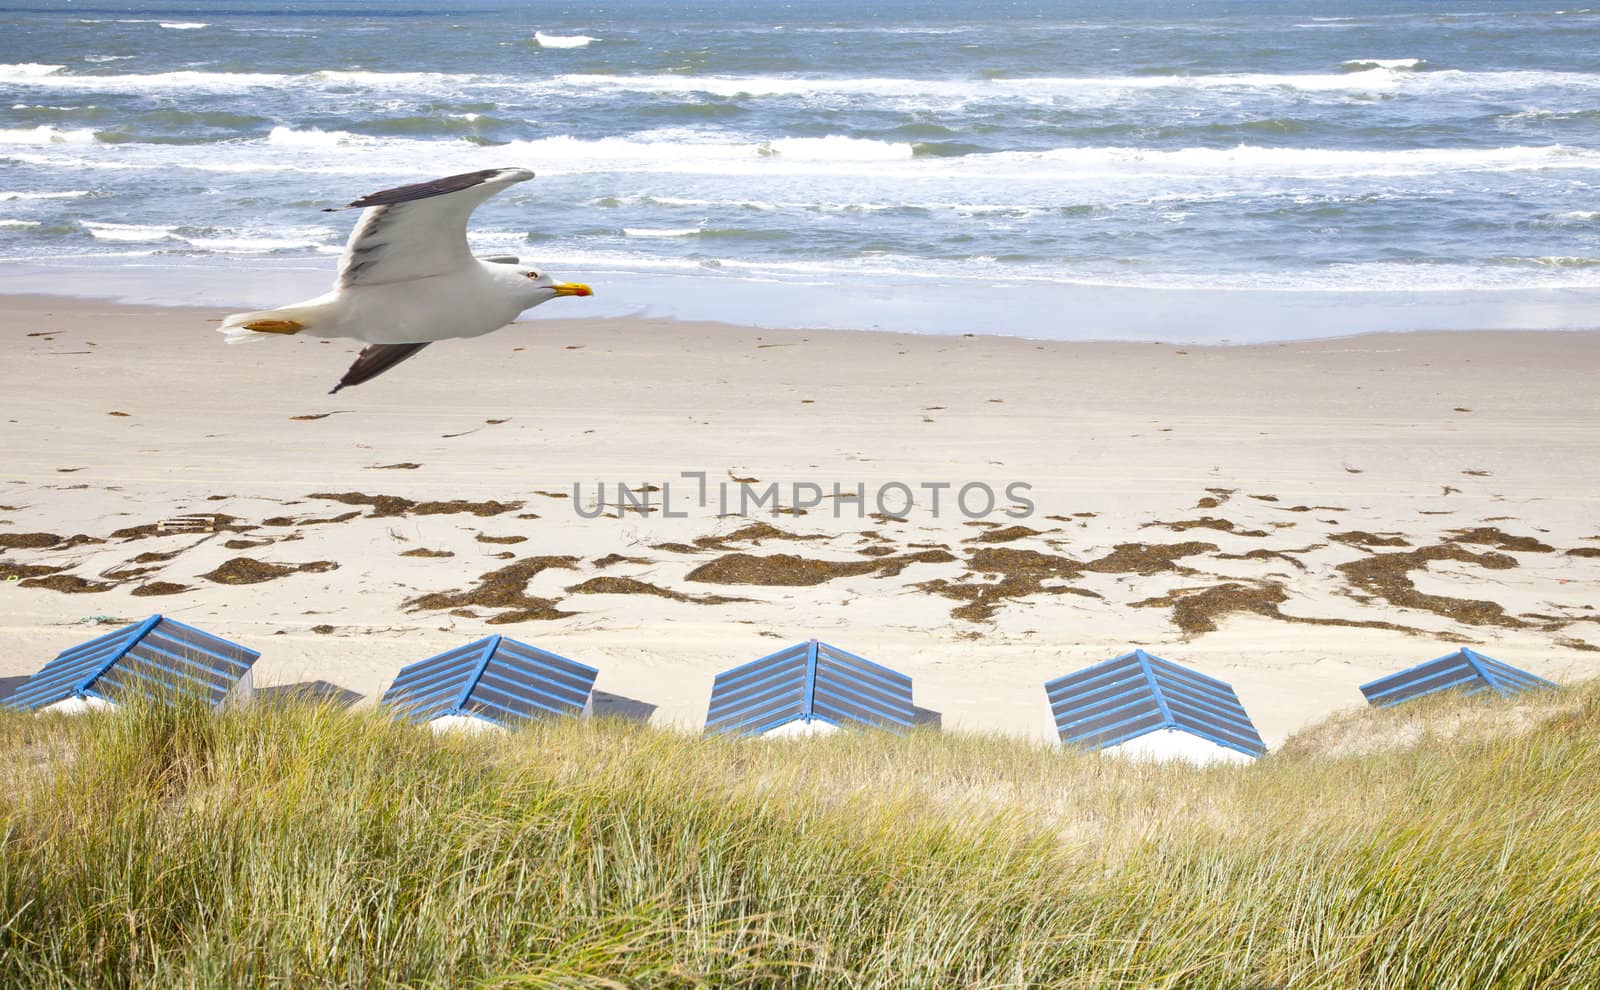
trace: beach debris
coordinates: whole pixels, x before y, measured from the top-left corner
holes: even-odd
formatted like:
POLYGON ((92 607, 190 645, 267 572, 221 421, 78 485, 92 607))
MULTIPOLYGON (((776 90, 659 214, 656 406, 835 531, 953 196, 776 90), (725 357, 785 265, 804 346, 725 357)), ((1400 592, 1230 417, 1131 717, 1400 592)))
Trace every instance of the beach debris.
POLYGON ((567 593, 585 594, 649 595, 674 601, 708 605, 718 605, 753 601, 752 599, 717 595, 694 596, 654 585, 634 578, 619 576, 597 576, 579 584, 567 587, 567 593))
POLYGON ((1048 585, 1044 582, 1051 579, 1072 580, 1082 575, 1084 564, 1071 558, 1024 549, 994 547, 978 549, 971 553, 967 562, 969 580, 959 582, 936 578, 913 586, 918 589, 963 603, 950 611, 953 618, 974 622, 990 621, 1004 603, 1023 599, 1036 594, 1072 594, 1096 598, 1101 597, 1092 591, 1067 585, 1048 585), (999 580, 982 580, 979 575, 998 576, 999 580))
POLYGON ((1380 629, 1419 634, 1420 630, 1381 620, 1361 620, 1327 617, 1308 617, 1285 614, 1278 607, 1290 599, 1282 583, 1271 581, 1250 582, 1234 581, 1211 586, 1173 589, 1163 595, 1130 603, 1134 608, 1167 607, 1172 608, 1172 621, 1181 631, 1190 636, 1218 630, 1218 621, 1235 614, 1249 613, 1279 621, 1317 625, 1380 629))
POLYGON ((462 591, 439 592, 422 595, 405 601, 404 606, 412 611, 457 609, 473 606, 501 610, 486 620, 490 624, 497 624, 558 619, 577 614, 559 609, 557 601, 527 594, 527 584, 546 569, 576 569, 579 558, 572 556, 538 556, 523 559, 481 575, 475 587, 462 591))
POLYGON ((1430 594, 1419 591, 1410 577, 1412 571, 1426 568, 1431 561, 1451 561, 1472 564, 1491 570, 1503 570, 1518 567, 1515 558, 1496 552, 1474 553, 1452 543, 1446 543, 1405 552, 1383 553, 1336 565, 1354 591, 1372 595, 1394 606, 1430 612, 1468 625, 1492 625, 1517 628, 1534 625, 1506 614, 1505 609, 1495 602, 1430 594))
POLYGON ((943 550, 926 550, 863 561, 833 561, 782 554, 759 555, 743 553, 729 553, 699 566, 686 576, 686 580, 708 583, 780 586, 804 586, 817 585, 836 578, 871 574, 880 577, 896 577, 905 567, 915 563, 943 563, 957 561, 955 556, 943 550))
POLYGON ((220 584, 241 585, 261 583, 297 573, 320 573, 337 569, 339 565, 332 561, 314 561, 302 564, 278 564, 247 557, 235 557, 226 561, 211 571, 199 576, 220 584))
POLYGON ((40 533, 0 533, 0 551, 14 549, 40 549, 52 547, 62 542, 64 538, 56 534, 39 532, 40 533))

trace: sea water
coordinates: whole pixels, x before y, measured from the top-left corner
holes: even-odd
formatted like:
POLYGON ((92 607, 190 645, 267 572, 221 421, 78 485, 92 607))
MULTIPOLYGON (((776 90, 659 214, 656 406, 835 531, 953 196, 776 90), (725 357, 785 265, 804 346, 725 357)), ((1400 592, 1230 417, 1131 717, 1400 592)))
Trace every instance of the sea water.
POLYGON ((1078 0, 983 3, 835 0, 570 3, 388 0, 173 3, 40 0, 0 8, 0 291, 56 291, 172 303, 260 306, 322 291, 354 215, 321 211, 381 188, 474 169, 524 165, 539 175, 479 208, 470 238, 478 253, 516 254, 595 288, 596 297, 540 315, 648 315, 788 326, 1006 333, 1068 339, 1268 340, 1389 329, 1595 326, 1600 318, 1600 8, 1516 0, 1078 0))

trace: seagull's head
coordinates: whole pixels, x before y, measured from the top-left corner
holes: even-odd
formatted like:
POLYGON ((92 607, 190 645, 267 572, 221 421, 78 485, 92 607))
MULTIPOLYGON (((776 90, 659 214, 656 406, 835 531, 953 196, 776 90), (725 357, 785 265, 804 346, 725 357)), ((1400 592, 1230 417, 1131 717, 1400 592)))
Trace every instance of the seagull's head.
POLYGON ((523 280, 525 297, 529 300, 526 305, 530 307, 558 297, 569 296, 590 296, 594 293, 588 286, 580 283, 570 283, 558 282, 549 273, 530 267, 518 265, 517 270, 523 280))

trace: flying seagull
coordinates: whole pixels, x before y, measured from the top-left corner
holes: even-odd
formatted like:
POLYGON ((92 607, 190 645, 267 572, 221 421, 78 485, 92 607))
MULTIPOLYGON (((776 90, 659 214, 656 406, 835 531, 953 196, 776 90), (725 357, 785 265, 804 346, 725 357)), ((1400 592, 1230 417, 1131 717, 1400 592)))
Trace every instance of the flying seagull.
POLYGON ((229 343, 297 334, 328 338, 352 338, 368 344, 331 392, 371 380, 436 341, 481 336, 507 325, 523 311, 557 297, 592 295, 585 284, 555 282, 550 276, 507 256, 475 258, 467 245, 466 228, 471 212, 481 203, 508 186, 535 178, 533 172, 518 167, 471 172, 376 192, 329 211, 356 208, 363 210, 346 244, 332 290, 316 298, 275 309, 234 314, 226 317, 219 328, 229 343))

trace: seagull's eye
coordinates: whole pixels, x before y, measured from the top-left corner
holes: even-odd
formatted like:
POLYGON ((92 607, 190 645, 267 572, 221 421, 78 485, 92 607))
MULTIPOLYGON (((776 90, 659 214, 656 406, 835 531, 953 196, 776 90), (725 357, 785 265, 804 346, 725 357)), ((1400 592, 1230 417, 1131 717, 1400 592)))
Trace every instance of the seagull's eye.
POLYGON ((540 273, 536 271, 529 271, 526 273, 526 277, 532 280, 536 280, 541 277, 540 273))

